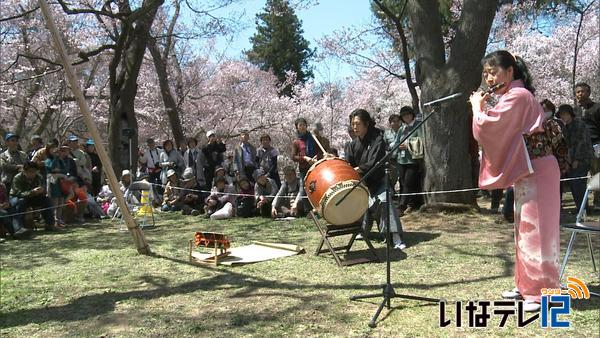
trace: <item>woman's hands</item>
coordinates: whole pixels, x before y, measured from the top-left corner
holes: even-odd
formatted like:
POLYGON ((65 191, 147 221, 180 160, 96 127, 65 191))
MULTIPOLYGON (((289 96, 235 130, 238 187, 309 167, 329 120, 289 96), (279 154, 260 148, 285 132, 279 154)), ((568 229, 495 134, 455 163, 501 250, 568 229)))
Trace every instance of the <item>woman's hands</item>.
POLYGON ((473 108, 477 108, 480 112, 484 110, 484 103, 490 96, 491 95, 482 91, 478 91, 472 93, 469 99, 471 104, 473 108))

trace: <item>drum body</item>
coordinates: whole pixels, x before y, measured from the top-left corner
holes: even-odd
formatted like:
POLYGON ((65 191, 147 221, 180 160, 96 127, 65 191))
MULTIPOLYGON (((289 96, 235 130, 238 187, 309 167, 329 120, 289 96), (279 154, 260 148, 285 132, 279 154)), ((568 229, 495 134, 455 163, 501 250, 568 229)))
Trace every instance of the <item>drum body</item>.
POLYGON ((345 161, 339 158, 325 158, 313 164, 307 173, 304 183, 306 193, 310 202, 323 218, 332 224, 337 225, 350 224, 360 219, 366 211, 368 206, 369 191, 362 183, 343 201, 339 205, 335 205, 357 181, 361 180, 359 174, 345 161))

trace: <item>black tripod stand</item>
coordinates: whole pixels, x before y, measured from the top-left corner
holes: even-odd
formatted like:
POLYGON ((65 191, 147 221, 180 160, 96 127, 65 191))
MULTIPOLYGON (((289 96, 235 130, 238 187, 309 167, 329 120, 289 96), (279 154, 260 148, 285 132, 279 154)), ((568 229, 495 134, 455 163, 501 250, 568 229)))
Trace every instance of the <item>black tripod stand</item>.
MULTIPOLYGON (((434 112, 428 114, 416 125, 393 147, 386 153, 384 157, 380 160, 352 187, 336 204, 340 204, 352 191, 355 187, 359 185, 368 177, 380 167, 385 164, 385 173, 384 177, 385 183, 386 208, 385 212, 386 240, 386 283, 383 287, 382 292, 370 294, 351 296, 350 300, 355 300, 382 297, 382 301, 368 325, 372 328, 376 327, 376 322, 384 306, 391 309, 391 298, 399 298, 439 303, 441 299, 401 294, 397 294, 394 289, 391 282, 391 271, 390 248, 392 244, 392 239, 390 227, 390 208, 393 208, 390 191, 389 172, 389 159, 408 138, 430 118, 434 112)), ((423 107, 455 98, 462 94, 454 94, 449 96, 421 105, 421 112, 423 113, 423 107)))

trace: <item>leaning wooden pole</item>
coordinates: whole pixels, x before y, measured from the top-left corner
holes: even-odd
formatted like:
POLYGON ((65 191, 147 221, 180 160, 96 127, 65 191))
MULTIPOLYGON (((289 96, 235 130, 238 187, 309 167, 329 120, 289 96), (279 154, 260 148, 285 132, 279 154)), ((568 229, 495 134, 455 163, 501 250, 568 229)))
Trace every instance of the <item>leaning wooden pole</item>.
POLYGON ((119 187, 118 181, 110 159, 103 145, 102 140, 94 122, 91 113, 83 95, 77 79, 70 62, 63 42, 55 23, 51 12, 45 0, 39 0, 39 4, 51 35, 55 49, 59 55, 60 59, 65 71, 67 78, 69 84, 78 104, 86 125, 96 145, 96 148, 106 174, 107 174, 110 187, 115 196, 119 208, 123 216, 126 225, 133 237, 138 252, 142 254, 150 254, 151 252, 148 244, 142 231, 133 218, 127 206, 122 192, 119 187))

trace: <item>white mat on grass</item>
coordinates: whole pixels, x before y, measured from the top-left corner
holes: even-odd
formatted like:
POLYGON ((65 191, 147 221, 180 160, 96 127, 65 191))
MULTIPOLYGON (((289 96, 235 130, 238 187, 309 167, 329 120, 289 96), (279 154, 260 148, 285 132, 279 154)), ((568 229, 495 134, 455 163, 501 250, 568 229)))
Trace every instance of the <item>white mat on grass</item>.
MULTIPOLYGON (((291 244, 277 243, 254 242, 253 244, 240 247, 229 248, 229 255, 219 259, 219 264, 230 265, 239 265, 252 263, 270 260, 285 257, 296 255, 304 252, 303 248, 299 246, 291 244)), ((191 256, 198 260, 203 261, 214 257, 213 253, 205 253, 193 252, 191 256)))

